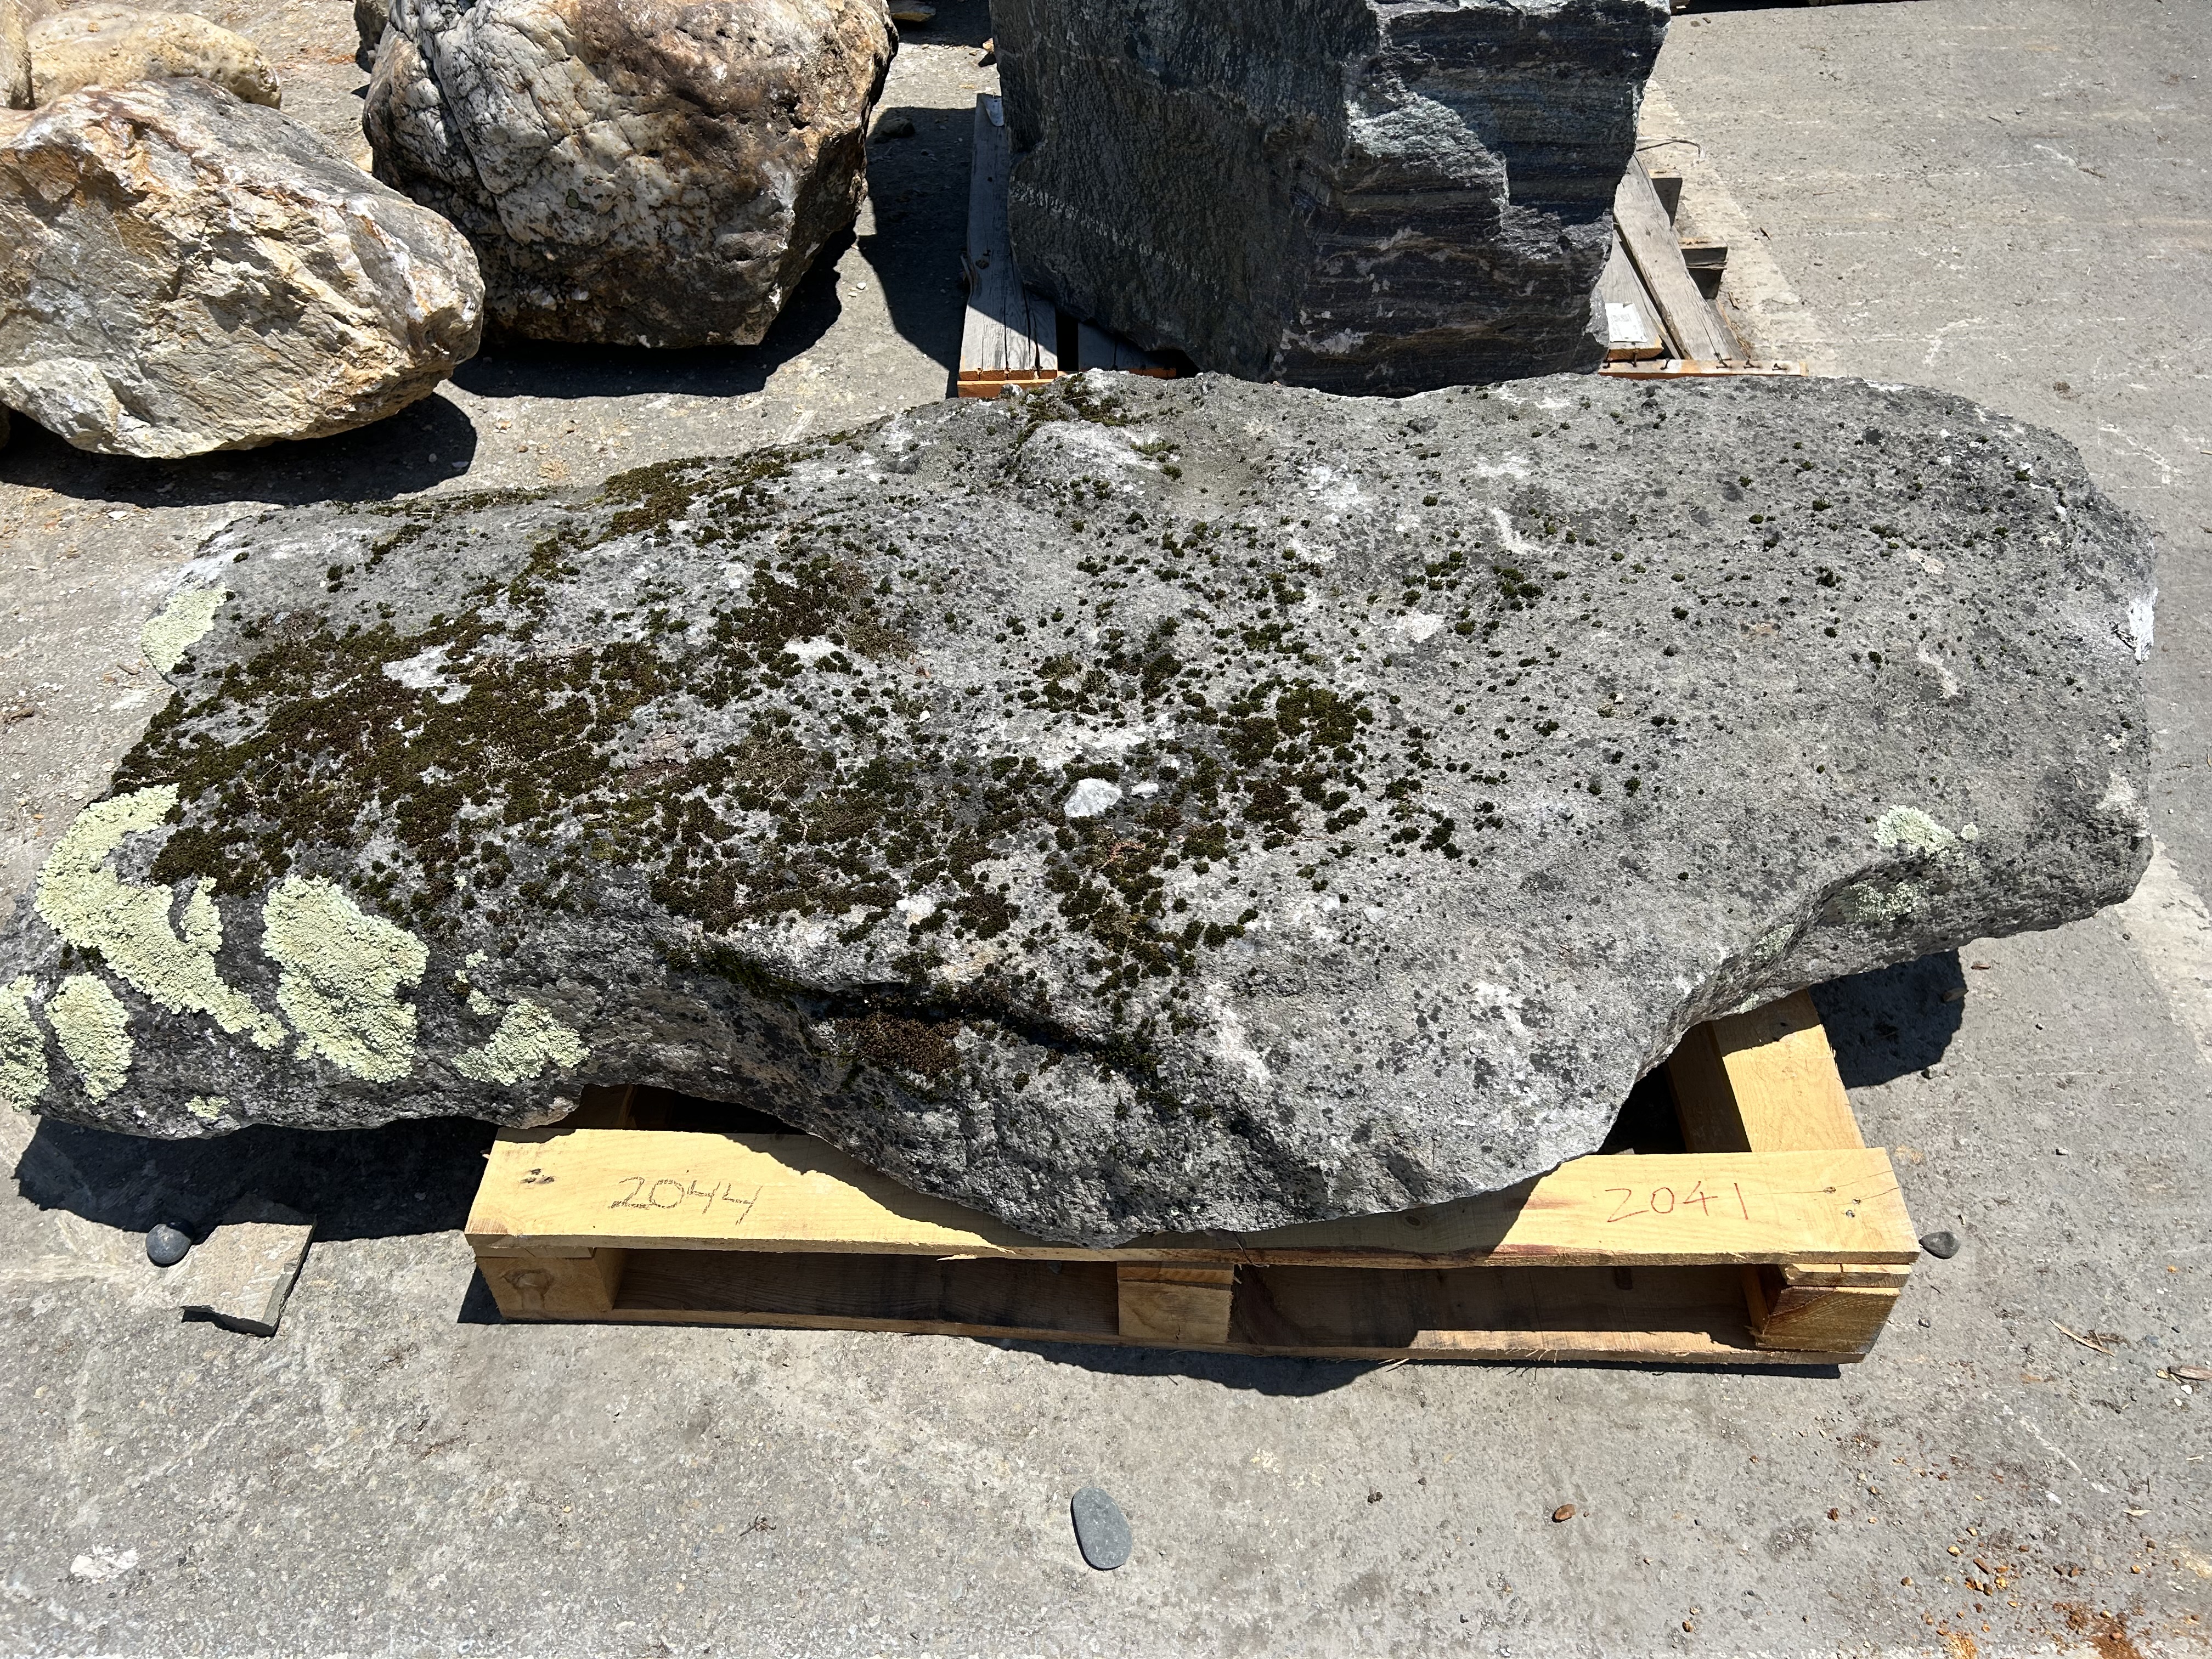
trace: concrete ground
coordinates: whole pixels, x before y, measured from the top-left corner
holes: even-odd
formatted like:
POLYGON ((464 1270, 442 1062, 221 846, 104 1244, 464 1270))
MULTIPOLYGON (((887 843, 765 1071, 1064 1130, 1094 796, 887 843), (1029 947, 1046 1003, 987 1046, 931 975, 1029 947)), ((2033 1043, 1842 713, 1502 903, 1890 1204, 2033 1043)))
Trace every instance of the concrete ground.
MULTIPOLYGON (((1765 349, 1835 371, 1944 386, 2063 431, 2162 544, 2156 863, 2130 906, 2060 932, 1993 943, 1825 991, 1821 1002, 1869 1140, 1893 1148, 1915 1218, 1966 1241, 1955 1260, 1923 1261, 1889 1333, 1858 1367, 1791 1373, 1319 1364, 874 1335, 498 1324, 459 1233, 489 1132, 465 1122, 158 1146, 17 1118, 0 1126, 16 1190, 0 1200, 0 1651, 76 1654, 1902 1654, 2202 1652, 2212 1606, 2212 1400, 2171 1368, 2212 1364, 2212 699, 2204 615, 2212 601, 2211 9, 2198 0, 1917 0, 1917 3, 1700 11, 1677 21, 1646 113, 1654 157, 1683 168, 1692 226, 1731 241, 1730 300, 1765 349), (249 1188, 313 1213, 319 1239, 275 1339, 182 1322, 140 1250, 152 1221, 204 1224, 249 1188), (1094 1480, 1119 1496, 1139 1540, 1127 1567, 1092 1573, 1072 1545, 1066 1498, 1094 1480)), ((166 573, 215 525, 267 505, 572 477, 836 427, 944 394, 958 329, 957 255, 982 0, 957 0, 902 51, 887 98, 919 131, 877 151, 871 210, 761 349, 698 354, 556 351, 480 358, 437 398, 376 428, 329 441, 157 466, 82 456, 23 426, 1 458, 0 881, 11 898, 160 699, 134 641, 166 573)), ((216 14, 263 39, 306 118, 346 143, 358 108, 344 0, 243 1, 216 14)))

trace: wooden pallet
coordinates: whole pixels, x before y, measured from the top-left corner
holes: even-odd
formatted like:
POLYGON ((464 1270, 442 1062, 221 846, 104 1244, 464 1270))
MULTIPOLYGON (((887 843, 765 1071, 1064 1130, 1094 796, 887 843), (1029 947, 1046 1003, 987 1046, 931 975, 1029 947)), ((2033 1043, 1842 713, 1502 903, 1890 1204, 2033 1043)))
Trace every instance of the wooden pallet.
POLYGON ((1089 322, 1064 317, 1052 300, 1024 284, 1012 252, 1008 225, 1007 186, 1012 155, 1000 98, 988 94, 977 95, 964 270, 968 295, 955 393, 962 397, 998 398, 1008 386, 1033 387, 1057 379, 1065 364, 1070 373, 1097 367, 1170 379, 1176 372, 1165 360, 1141 350, 1089 322))
POLYGON ((1686 244, 1677 236, 1673 222, 1681 180, 1654 176, 1639 156, 1633 160, 1617 191, 1614 207, 1616 244, 1596 290, 1609 331, 1607 362, 1599 372, 1621 379, 1668 380, 1742 375, 1806 374, 1803 363, 1755 362, 1697 279, 1698 268, 1716 273, 1726 265, 1726 246, 1704 240, 1686 244))
POLYGON ((1686 1151, 1585 1157, 1509 1191, 1416 1211, 1248 1233, 1151 1237, 1115 1249, 1086 1249, 1033 1238, 988 1217, 907 1189, 805 1134, 665 1127, 678 1098, 651 1091, 598 1091, 563 1124, 498 1135, 466 1231, 485 1279, 506 1318, 878 1330, 1352 1359, 1456 1358, 1790 1364, 1850 1363, 1866 1353, 1897 1299, 1918 1249, 1887 1155, 1863 1146, 1811 999, 1803 995, 1694 1030, 1666 1067, 1686 1151))

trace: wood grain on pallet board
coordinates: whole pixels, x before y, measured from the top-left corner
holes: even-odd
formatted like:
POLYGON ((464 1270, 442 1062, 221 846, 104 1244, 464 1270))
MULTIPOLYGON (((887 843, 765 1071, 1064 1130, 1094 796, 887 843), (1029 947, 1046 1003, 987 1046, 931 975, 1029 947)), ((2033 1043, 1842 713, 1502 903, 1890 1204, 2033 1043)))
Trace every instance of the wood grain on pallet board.
POLYGON ((1051 301, 1024 285, 1011 247, 1006 205, 1006 180, 1012 161, 1010 142, 998 98, 979 94, 975 111, 965 265, 969 289, 957 382, 961 394, 994 397, 1006 385, 1042 385, 1058 375, 1058 311, 1051 301))
POLYGON ((563 1136, 495 1142, 467 1233, 480 1253, 506 1255, 601 1247, 981 1255, 1038 1259, 1312 1262, 1356 1254, 1372 1265, 1431 1266, 1442 1261, 1651 1264, 1771 1261, 1908 1263, 1917 1252, 1887 1156, 1879 1151, 1587 1157, 1506 1191, 1396 1214, 1299 1224, 1237 1235, 1155 1237, 1103 1252, 1036 1239, 977 1212, 914 1192, 823 1143, 802 1135, 715 1135, 617 1129, 577 1129, 563 1136))
POLYGON ((1615 362, 1664 357, 1668 346, 1659 327, 1657 308, 1621 246, 1617 242, 1599 279, 1595 296, 1607 338, 1607 361, 1615 362))
POLYGON ((1748 356, 1698 288, 1685 263, 1672 222, 1656 194, 1642 158, 1636 157, 1628 168, 1615 195, 1614 215, 1619 240, 1657 307, 1672 356, 1676 360, 1718 363, 1741 362, 1748 356))

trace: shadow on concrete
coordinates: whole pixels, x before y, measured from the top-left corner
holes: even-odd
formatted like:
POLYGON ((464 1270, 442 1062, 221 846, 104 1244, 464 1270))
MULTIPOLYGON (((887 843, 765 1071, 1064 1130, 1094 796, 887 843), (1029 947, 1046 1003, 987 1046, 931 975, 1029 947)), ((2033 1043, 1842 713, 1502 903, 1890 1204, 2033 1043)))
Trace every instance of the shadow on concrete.
POLYGON ((778 368, 813 348, 835 324, 842 311, 836 284, 836 263, 854 244, 848 232, 825 246, 791 295, 767 335, 758 345, 660 349, 641 347, 507 340, 495 342, 456 372, 454 383, 469 392, 489 398, 522 397, 555 400, 677 393, 696 396, 742 396, 761 391, 778 368))
POLYGON ((151 507, 259 502, 287 506, 327 500, 381 501, 422 490, 466 471, 477 447, 475 431, 465 413, 434 393, 377 423, 330 437, 171 460, 149 460, 82 452, 17 414, 12 440, 0 453, 0 482, 47 490, 67 498, 151 507))
POLYGON ((948 394, 957 369, 965 309, 963 267, 973 143, 973 110, 908 106, 884 108, 877 116, 877 131, 903 119, 915 129, 910 136, 871 143, 869 165, 873 229, 856 244, 882 289, 895 331, 945 368, 948 394))
MULTIPOLYGON (((1305 1398, 1327 1394, 1398 1363, 1260 1357, 1174 1350, 998 1340, 994 1346, 1030 1352, 1049 1362, 1084 1369, 1097 1375, 1139 1377, 1180 1376, 1273 1397, 1305 1398)), ((1464 1367, 1524 1370, 1595 1370, 1755 1378, 1838 1379, 1842 1372, 1838 1365, 1716 1365, 1595 1360, 1547 1360, 1541 1366, 1507 1359, 1452 1359, 1418 1362, 1431 1372, 1445 1375, 1464 1367)))
POLYGON ((1909 963, 1840 979, 1813 988, 1812 995, 1836 1054, 1838 1067, 1846 1087, 1874 1086, 1939 1062, 1961 1024, 1967 984, 1957 951, 1934 953, 1909 963))
POLYGON ((138 1233, 164 1221, 202 1239, 236 1198, 249 1193, 280 1202, 314 1218, 318 1239, 380 1237, 455 1231, 463 1225, 483 1173, 483 1156, 496 1131, 491 1124, 465 1119, 417 1120, 356 1131, 323 1131, 258 1127, 207 1139, 158 1141, 48 1120, 42 1120, 14 1171, 21 1194, 42 1208, 59 1208, 102 1224, 138 1233))

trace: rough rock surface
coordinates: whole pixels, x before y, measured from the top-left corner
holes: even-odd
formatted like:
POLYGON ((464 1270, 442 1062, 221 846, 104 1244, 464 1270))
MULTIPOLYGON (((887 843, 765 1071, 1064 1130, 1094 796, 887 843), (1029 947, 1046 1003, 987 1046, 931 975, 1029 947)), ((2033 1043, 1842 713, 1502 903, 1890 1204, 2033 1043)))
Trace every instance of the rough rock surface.
POLYGON ((993 16, 1016 160, 1009 184, 1012 243, 1026 278, 1072 309, 1152 348, 1180 348, 1208 370, 1344 392, 1402 392, 1596 366, 1603 349, 1592 328, 1592 292, 1612 246, 1611 204, 1634 146, 1636 110, 1668 23, 1668 0, 1479 0, 1451 4, 1386 1, 1189 0, 1170 7, 1126 0, 994 0, 993 16))
POLYGON ((64 96, 0 143, 0 399, 84 450, 168 458, 337 433, 381 418, 426 395, 477 348, 483 293, 468 244, 439 216, 374 181, 284 113, 240 101, 205 81, 172 78, 64 96))
POLYGON ((220 85, 244 101, 276 108, 282 100, 276 77, 266 58, 252 40, 193 14, 144 10, 106 0, 95 0, 40 19, 27 31, 35 104, 44 106, 72 92, 88 87, 118 87, 145 80, 179 77, 199 78, 220 85))
POLYGON ((0 109, 29 108, 33 103, 32 75, 27 24, 18 0, 0 0, 0 109))
POLYGON ((2151 550, 2061 440, 1936 393, 1839 381, 1714 381, 1650 388, 1575 376, 1391 403, 1206 379, 1166 383, 1090 374, 1034 398, 935 406, 808 448, 641 469, 585 494, 291 509, 214 538, 143 642, 179 690, 99 801, 65 830, 0 948, 0 1091, 56 1115, 160 1135, 463 1112, 524 1124, 560 1115, 586 1084, 642 1081, 767 1109, 893 1174, 1042 1233, 1085 1240, 1393 1209, 1508 1184, 1598 1146, 1629 1085, 1699 1018, 1974 938, 2053 925, 2124 896, 2144 864, 2151 550))
POLYGON ((758 343, 822 246, 852 225, 864 192, 866 120, 888 69, 893 37, 883 0, 397 0, 380 51, 363 121, 380 177, 453 221, 477 248, 494 327, 532 338, 672 347, 758 343))

